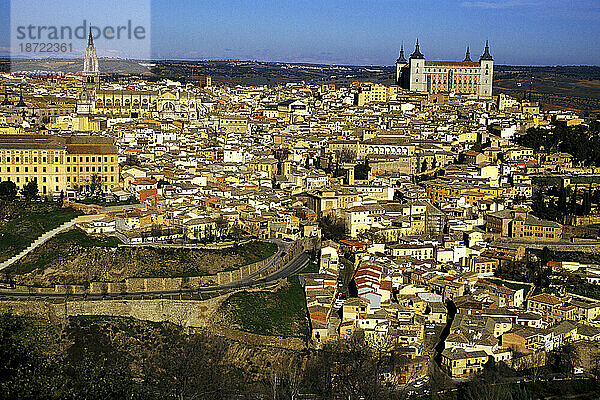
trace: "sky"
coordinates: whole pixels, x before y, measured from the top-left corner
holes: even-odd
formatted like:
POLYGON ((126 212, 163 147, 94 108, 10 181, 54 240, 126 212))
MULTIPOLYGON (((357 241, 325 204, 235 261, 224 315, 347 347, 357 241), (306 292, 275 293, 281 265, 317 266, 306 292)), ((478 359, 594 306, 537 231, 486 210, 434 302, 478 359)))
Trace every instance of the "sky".
MULTIPOLYGON (((521 65, 600 65, 600 0, 483 0, 479 1, 453 0, 299 0, 293 1, 213 0, 147 0, 151 13, 151 57, 163 59, 227 59, 362 65, 393 65, 402 42, 408 55, 414 50, 414 41, 419 38, 422 53, 430 60, 457 60, 463 58, 466 46, 470 46, 472 58, 476 60, 482 52, 485 41, 489 40, 491 53, 497 64, 521 65)), ((0 0, 0 55, 6 55, 10 47, 10 0, 0 0)), ((70 9, 56 7, 62 0, 46 2, 67 17, 70 9)))

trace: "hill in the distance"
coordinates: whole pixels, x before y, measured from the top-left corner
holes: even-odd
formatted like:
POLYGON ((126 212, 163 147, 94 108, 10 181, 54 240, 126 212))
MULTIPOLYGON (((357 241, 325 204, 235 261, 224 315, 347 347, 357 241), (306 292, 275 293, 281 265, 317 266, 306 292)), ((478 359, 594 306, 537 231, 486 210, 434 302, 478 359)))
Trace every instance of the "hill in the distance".
MULTIPOLYGON (((386 84, 392 84, 394 80, 395 68, 391 66, 357 66, 228 60, 201 61, 171 60, 145 61, 101 58, 99 62, 101 72, 128 74, 143 74, 150 79, 167 78, 190 82, 201 82, 209 74, 215 84, 222 83, 248 85, 273 85, 294 82, 349 84, 353 81, 371 81, 386 84)), ((519 99, 528 98, 531 90, 531 100, 540 102, 545 109, 561 108, 589 112, 600 112, 600 66, 544 66, 540 67, 495 65, 494 94, 505 93, 519 99)), ((12 62, 12 71, 53 71, 76 72, 82 69, 82 59, 66 59, 16 60, 0 59, 0 71, 10 71, 12 62)))

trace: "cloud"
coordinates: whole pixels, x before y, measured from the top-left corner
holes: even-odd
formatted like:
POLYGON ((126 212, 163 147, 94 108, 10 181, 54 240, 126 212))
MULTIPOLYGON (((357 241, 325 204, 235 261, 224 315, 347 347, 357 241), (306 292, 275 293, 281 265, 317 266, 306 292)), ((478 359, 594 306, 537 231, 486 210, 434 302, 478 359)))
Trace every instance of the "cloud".
POLYGON ((523 0, 507 0, 503 1, 465 1, 460 4, 464 7, 467 7, 485 9, 500 9, 520 7, 527 7, 540 5, 541 3, 523 0))

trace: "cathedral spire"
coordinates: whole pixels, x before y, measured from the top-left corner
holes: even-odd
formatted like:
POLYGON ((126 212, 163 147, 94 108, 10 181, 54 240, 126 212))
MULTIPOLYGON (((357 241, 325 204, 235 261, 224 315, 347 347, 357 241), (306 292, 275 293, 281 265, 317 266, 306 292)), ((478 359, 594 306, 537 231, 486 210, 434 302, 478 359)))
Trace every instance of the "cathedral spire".
POLYGON ((493 61, 493 59, 489 52, 489 47, 488 40, 486 40, 486 43, 483 55, 480 57, 480 61, 482 60, 486 60, 493 61))
POLYGON ((93 40, 92 29, 91 24, 89 30, 88 43, 88 47, 93 47, 94 45, 93 40))
POLYGON ((472 61, 470 55, 470 51, 469 46, 467 46, 465 58, 463 61, 467 61, 470 62, 472 61))
POLYGON ((415 49, 415 51, 411 54, 410 58, 420 59, 424 59, 424 55, 420 52, 419 43, 418 37, 417 39, 415 49))
POLYGON ((94 44, 92 32, 91 25, 90 26, 88 41, 88 45, 85 51, 84 62, 83 75, 97 75, 99 71, 98 66, 98 60, 94 44))

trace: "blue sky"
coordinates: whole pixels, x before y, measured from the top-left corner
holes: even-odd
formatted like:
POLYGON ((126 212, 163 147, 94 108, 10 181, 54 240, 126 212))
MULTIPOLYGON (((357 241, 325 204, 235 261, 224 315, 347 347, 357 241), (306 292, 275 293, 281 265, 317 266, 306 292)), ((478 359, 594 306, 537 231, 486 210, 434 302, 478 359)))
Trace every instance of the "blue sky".
MULTIPOLYGON (((402 41, 408 53, 413 51, 415 38, 419 37, 422 51, 427 59, 462 59, 466 45, 470 45, 473 59, 481 54, 485 40, 489 39, 492 53, 497 63, 517 65, 570 65, 577 64, 600 65, 600 0, 486 0, 476 1, 402 0, 248 1, 151 0, 151 24, 152 54, 154 58, 191 59, 230 58, 275 61, 368 65, 393 65, 402 41)), ((5 51, 9 45, 9 0, 0 0, 0 49, 5 51)), ((48 2, 54 8, 61 0, 48 2)))

